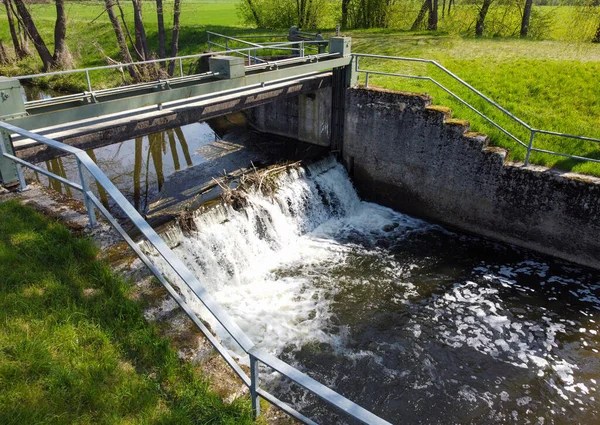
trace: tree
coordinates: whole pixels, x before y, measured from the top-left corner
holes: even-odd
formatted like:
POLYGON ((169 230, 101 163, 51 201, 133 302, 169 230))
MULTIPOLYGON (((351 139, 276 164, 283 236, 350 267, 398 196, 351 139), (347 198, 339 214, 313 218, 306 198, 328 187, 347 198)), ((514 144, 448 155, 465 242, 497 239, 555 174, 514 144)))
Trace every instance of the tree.
POLYGON ((594 38, 592 40, 593 43, 600 43, 600 24, 599 22, 594 38))
MULTIPOLYGON (((171 57, 176 57, 179 51, 179 47, 178 40, 179 42, 180 24, 180 10, 181 0, 174 0, 174 15, 172 32, 171 49, 171 57)), ((174 73, 175 65, 175 61, 171 61, 169 64, 168 72, 171 77, 174 73)))
POLYGON ((64 0, 56 0, 56 8, 57 16, 55 24, 54 37, 54 42, 53 67, 68 68, 72 67, 72 59, 66 42, 67 20, 64 4, 64 0))
POLYGON ((12 10, 12 6, 9 0, 3 0, 6 10, 8 24, 11 37, 16 58, 20 59, 27 56, 28 52, 24 48, 24 47, 20 41, 14 21, 14 18, 12 10))
POLYGON ((522 20, 521 24, 520 37, 523 38, 528 36, 529 30, 530 21, 533 2, 533 0, 525 0, 525 4, 523 12, 522 20))
POLYGON ((483 3, 480 9, 476 24, 476 35, 478 36, 482 36, 484 31, 485 24, 485 20, 490 7, 494 0, 483 0, 483 3))
POLYGON ((425 18, 427 15, 427 30, 437 30, 438 26, 439 18, 439 0, 425 0, 422 5, 416 18, 412 26, 411 27, 411 31, 415 31, 418 30, 424 26, 425 18))
MULTIPOLYGON (((114 5, 113 0, 105 0, 106 10, 114 30, 117 40, 118 45, 121 53, 122 59, 125 63, 129 63, 133 62, 122 28, 118 19, 114 12, 113 5, 114 5)), ((129 66, 128 71, 131 77, 135 81, 141 80, 140 75, 135 66, 129 66)))
POLYGON ((346 29, 348 26, 348 16, 349 8, 351 0, 342 0, 341 7, 341 28, 346 29))
POLYGON ((5 64, 9 62, 8 54, 7 53, 3 43, 1 39, 0 41, 0 64, 5 64))
POLYGON ((134 19, 135 41, 135 48, 137 57, 139 61, 149 60, 150 56, 145 29, 143 22, 142 9, 141 0, 132 0, 133 7, 134 11, 134 19))
POLYGON ((48 49, 35 24, 32 17, 24 3, 23 0, 13 0, 17 9, 17 10, 29 37, 31 38, 43 64, 43 70, 46 71, 54 67, 54 60, 53 56, 48 49))
POLYGON ((438 26, 438 0, 430 0, 429 3, 429 7, 428 30, 437 30, 438 26))
MULTIPOLYGON (((159 55, 160 58, 166 58, 165 33, 164 19, 163 8, 163 0, 156 0, 157 15, 158 27, 158 33, 159 55)), ((164 67, 164 62, 160 65, 164 67)))

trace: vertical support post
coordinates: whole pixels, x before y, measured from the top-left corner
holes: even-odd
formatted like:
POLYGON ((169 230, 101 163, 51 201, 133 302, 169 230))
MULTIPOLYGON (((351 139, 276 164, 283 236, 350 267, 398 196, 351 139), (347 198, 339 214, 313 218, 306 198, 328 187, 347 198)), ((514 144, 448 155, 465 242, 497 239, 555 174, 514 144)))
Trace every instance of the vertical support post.
POLYGON ((250 376, 251 382, 250 389, 252 408, 255 418, 258 418, 260 415, 260 400, 257 391, 259 387, 259 364, 257 359, 251 354, 249 354, 250 360, 250 376))
POLYGON ((300 46, 300 56, 303 57, 305 56, 305 48, 304 41, 301 41, 300 46))
POLYGON ((229 50, 229 46, 228 45, 229 40, 227 37, 225 41, 225 47, 227 52, 229 50))
POLYGON ((207 50, 210 51, 211 51, 211 45, 210 36, 210 32, 207 32, 207 50))
POLYGON ((526 167, 529 163, 530 157, 533 144, 536 132, 535 130, 531 130, 531 133, 529 143, 527 150, 527 152, 524 164, 526 167))
POLYGON ((182 58, 179 58, 179 67, 180 75, 182 78, 184 74, 183 73, 183 69, 182 58))
POLYGON ((247 60, 248 58, 248 65, 251 65, 252 64, 251 59, 251 51, 252 50, 248 49, 247 60))
POLYGON ((369 86, 369 72, 366 72, 366 76, 365 87, 368 88, 369 86))
POLYGON ((92 88, 91 81, 90 77, 89 72, 88 70, 85 71, 88 88, 88 90, 91 94, 92 90, 93 92, 92 88))
POLYGON ((9 135, 3 131, 0 131, 0 175, 3 185, 13 186, 18 180, 21 190, 26 190, 27 187, 19 164, 5 157, 4 154, 9 154, 14 155, 14 151, 11 140, 9 135))
POLYGON ((83 172, 82 165, 80 159, 76 157, 79 175, 82 188, 83 198, 84 196, 84 203, 86 207, 88 214, 91 228, 95 227, 97 223, 95 213, 94 206, 88 195, 88 188, 86 180, 83 172))

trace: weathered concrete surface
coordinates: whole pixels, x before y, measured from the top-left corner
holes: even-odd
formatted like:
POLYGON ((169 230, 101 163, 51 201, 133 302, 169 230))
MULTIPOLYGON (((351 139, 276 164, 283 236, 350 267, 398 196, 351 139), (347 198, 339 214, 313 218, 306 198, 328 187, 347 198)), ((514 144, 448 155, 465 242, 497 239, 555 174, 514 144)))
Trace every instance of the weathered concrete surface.
POLYGON ((332 98, 331 84, 320 88, 311 93, 291 98, 279 99, 274 102, 262 105, 258 107, 246 110, 249 121, 255 128, 262 132, 279 135, 322 146, 329 146, 331 138, 331 120, 332 98))
POLYGON ((407 213, 441 223, 452 227, 551 255, 586 266, 600 268, 600 179, 533 166, 505 163, 506 150, 488 146, 488 136, 469 132, 468 122, 450 119, 450 110, 429 106, 432 100, 428 96, 379 90, 354 88, 347 91, 343 158, 362 197, 407 213))
MULTIPOLYGON (((224 115, 265 104, 282 99, 309 94, 331 86, 331 72, 313 75, 308 75, 259 87, 253 87, 216 94, 206 95, 162 104, 161 110, 154 106, 84 120, 56 126, 36 129, 33 132, 85 150, 96 148, 124 140, 224 115)), ((27 138, 15 137, 13 140, 16 153, 21 158, 34 163, 44 161, 64 154, 27 138)))

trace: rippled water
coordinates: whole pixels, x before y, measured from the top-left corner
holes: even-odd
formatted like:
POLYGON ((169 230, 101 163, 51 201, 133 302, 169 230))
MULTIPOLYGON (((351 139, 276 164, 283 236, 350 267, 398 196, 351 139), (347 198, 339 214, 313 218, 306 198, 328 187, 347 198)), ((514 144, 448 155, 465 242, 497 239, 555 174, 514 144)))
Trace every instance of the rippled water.
MULTIPOLYGON (((600 274, 479 238, 452 232, 440 227, 359 199, 341 165, 326 160, 307 171, 294 171, 282 177, 278 193, 271 199, 258 194, 249 195, 249 205, 240 212, 224 206, 194 218, 199 230, 185 235, 175 228, 168 235, 180 255, 220 303, 254 341, 392 423, 518 423, 599 424, 600 355, 598 334, 600 319, 600 274)), ((261 372, 271 389, 322 424, 346 423, 331 412, 266 369, 261 372)), ((235 346, 213 321, 219 335, 235 352, 235 346)))

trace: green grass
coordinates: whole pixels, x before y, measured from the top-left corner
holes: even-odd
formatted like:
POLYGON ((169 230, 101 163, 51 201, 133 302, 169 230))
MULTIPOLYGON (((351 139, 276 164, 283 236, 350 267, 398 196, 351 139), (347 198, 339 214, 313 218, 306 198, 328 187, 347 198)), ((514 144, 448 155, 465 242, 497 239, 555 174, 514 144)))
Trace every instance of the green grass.
POLYGON ((48 424, 252 424, 249 400, 240 399, 228 405, 209 391, 208 384, 192 366, 181 363, 167 341, 159 336, 156 328, 144 321, 140 304, 129 298, 131 287, 112 273, 109 267, 96 259, 97 251, 90 240, 73 237, 68 229, 13 201, 0 204, 0 397, 0 421, 3 425, 48 424))
MULTIPOLYGON (((355 32, 350 34, 354 38, 353 50, 359 52, 431 59, 435 60, 535 128, 600 138, 600 97, 597 90, 597 77, 600 73, 600 46, 589 44, 575 44, 562 42, 509 39, 480 39, 424 33, 393 33, 355 32)), ((473 130, 487 133, 496 145, 509 149, 511 160, 523 161, 526 150, 443 91, 430 83, 397 78, 372 76, 369 83, 392 89, 430 93, 434 98, 434 104, 452 107, 455 117, 471 120, 473 130)), ((527 144, 530 134, 524 129, 433 66, 389 61, 361 60, 361 68, 414 75, 430 75, 503 126, 527 144)), ((541 148, 600 159, 600 149, 597 143, 537 135, 533 146, 541 148)), ((538 164, 597 175, 600 175, 600 165, 589 162, 580 162, 546 154, 534 153, 531 160, 538 164)))
MULTIPOLYGON (((600 97, 597 90, 597 83, 600 72, 600 46, 583 41, 595 27, 588 22, 571 25, 578 9, 571 7, 538 7, 536 13, 553 15, 547 40, 537 40, 500 37, 475 38, 468 36, 465 23, 473 18, 473 7, 456 8, 452 18, 441 22, 439 32, 408 32, 397 29, 349 31, 354 40, 353 51, 434 59, 525 121, 536 128, 600 138, 600 97)), ((93 21, 104 10, 101 2, 90 1, 83 3, 69 3, 69 21, 68 42, 80 67, 105 64, 101 51, 118 59, 118 52, 111 27, 105 14, 93 21)), ((240 21, 235 8, 236 0, 195 0, 182 2, 181 54, 199 53, 206 49, 205 29, 230 34, 250 33, 264 30, 245 28, 240 21)), ((512 160, 523 161, 526 150, 441 90, 429 84, 394 78, 372 77, 370 83, 400 90, 427 92, 433 96, 436 104, 450 106, 457 117, 471 120, 473 130, 489 134, 493 143, 508 149, 512 160)), ((418 65, 363 60, 364 65, 380 71, 415 73, 428 73, 507 129, 525 143, 529 140, 528 132, 440 72, 418 65)), ((599 146, 594 143, 537 135, 535 147, 599 159, 599 146)), ((531 162, 600 176, 600 165, 538 153, 534 153, 531 162)), ((54 10, 51 4, 32 4, 33 16, 44 21, 40 26, 46 39, 50 42, 54 20, 54 10)), ((12 68, 0 69, 0 73, 19 74, 39 71, 39 63, 34 56, 12 68)), ((156 47, 156 33, 150 30, 157 24, 153 2, 145 2, 145 18, 151 45, 156 47)), ((91 73, 95 88, 119 84, 113 71, 91 73)), ((62 78, 52 82, 55 86, 82 91, 86 86, 82 76, 62 78)), ((397 22, 399 29, 410 25, 414 14, 410 9, 397 22)), ((0 38, 8 40, 8 30, 0 13, 0 38)), ((495 7, 490 13, 490 23, 503 13, 501 8, 495 7)), ((165 13, 170 27, 172 4, 168 1, 165 13)), ((129 2, 124 2, 127 17, 131 21, 131 8, 129 2)), ((331 35, 332 29, 324 30, 331 35)))

